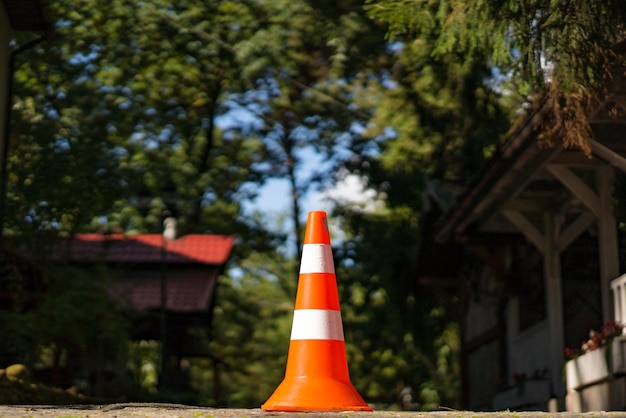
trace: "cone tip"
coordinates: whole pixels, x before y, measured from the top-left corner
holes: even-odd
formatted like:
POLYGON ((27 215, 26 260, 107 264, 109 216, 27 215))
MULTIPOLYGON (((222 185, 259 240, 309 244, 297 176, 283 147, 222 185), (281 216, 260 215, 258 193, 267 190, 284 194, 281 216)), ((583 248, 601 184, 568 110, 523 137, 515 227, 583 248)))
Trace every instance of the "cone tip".
POLYGON ((304 244, 326 244, 330 245, 330 237, 326 213, 325 211, 309 211, 308 216, 304 240, 304 244))

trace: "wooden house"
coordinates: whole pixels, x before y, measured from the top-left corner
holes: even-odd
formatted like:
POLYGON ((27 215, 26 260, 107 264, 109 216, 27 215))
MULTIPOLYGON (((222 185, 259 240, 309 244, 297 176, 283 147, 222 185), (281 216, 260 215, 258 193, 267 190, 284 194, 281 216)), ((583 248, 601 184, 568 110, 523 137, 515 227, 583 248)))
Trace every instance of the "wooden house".
MULTIPOLYGON (((540 146, 537 127, 551 110, 547 100, 538 100, 520 121, 486 166, 460 195, 453 206, 443 213, 433 233, 440 251, 463 251, 467 256, 446 278, 465 294, 462 318, 462 356, 464 407, 477 410, 528 409, 581 411, 603 409, 623 409, 626 405, 626 385, 622 371, 609 372, 591 381, 573 382, 566 375, 565 347, 580 347, 591 331, 616 318, 614 305, 624 297, 612 293, 612 281, 621 276, 626 268, 624 242, 618 232, 613 194, 616 187, 626 187, 623 178, 626 171, 626 79, 621 68, 616 73, 608 95, 589 118, 593 134, 589 156, 580 150, 566 149, 557 141, 552 147, 540 146)), ((430 284, 445 283, 441 278, 426 278, 430 284)), ((619 357, 623 352, 620 346, 612 353, 619 357)))
POLYGON ((131 335, 135 339, 147 339, 160 340, 165 329, 168 355, 175 358, 190 356, 209 356, 208 345, 210 326, 218 277, 223 273, 234 244, 234 235, 190 234, 169 241, 160 234, 112 235, 90 234, 78 234, 58 247, 55 257, 67 259, 74 265, 105 264, 111 272, 110 294, 137 314, 131 335))
MULTIPOLYGON (((17 251, 6 250, 4 255, 25 278, 24 288, 34 296, 25 302, 28 309, 36 308, 37 293, 50 291, 41 281, 41 271, 51 264, 62 270, 69 267, 71 272, 89 278, 94 274, 100 275, 98 281, 122 309, 130 341, 155 341, 159 343, 161 363, 158 383, 160 388, 184 392, 189 389, 188 371, 184 366, 190 358, 207 358, 218 361, 210 350, 212 320, 219 277, 223 274, 232 251, 235 239, 233 235, 191 234, 168 239, 165 234, 106 235, 98 234, 77 234, 70 238, 62 239, 42 253, 24 249, 17 251)), ((67 388, 80 380, 84 390, 89 393, 100 390, 106 378, 115 379, 126 374, 126 359, 114 357, 104 362, 89 365, 81 363, 84 359, 73 358, 71 368, 59 370, 57 365, 36 369, 35 373, 41 381, 67 388)), ((10 289, 3 285, 0 289, 0 309, 11 310, 14 298, 10 289)))

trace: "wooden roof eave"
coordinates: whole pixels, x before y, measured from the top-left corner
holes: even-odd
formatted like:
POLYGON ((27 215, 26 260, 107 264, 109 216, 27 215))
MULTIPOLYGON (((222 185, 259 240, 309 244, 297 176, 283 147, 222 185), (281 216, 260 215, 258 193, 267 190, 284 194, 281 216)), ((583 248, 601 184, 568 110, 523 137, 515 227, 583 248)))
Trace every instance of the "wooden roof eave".
MULTIPOLYGON (((626 148, 619 133, 624 119, 590 120, 596 139, 590 139, 590 156, 575 150, 565 150, 561 144, 545 150, 539 147, 536 138, 536 128, 548 110, 545 100, 522 120, 517 129, 510 135, 510 139, 488 163, 466 190, 453 210, 440 221, 435 236, 436 241, 444 242, 454 239, 462 242, 467 240, 469 235, 475 236, 478 231, 474 226, 483 225, 515 198, 521 196, 526 186, 534 180, 540 179, 544 168, 554 178, 555 166, 549 167, 548 163, 564 164, 574 167, 593 167, 603 163, 626 173, 626 148)), ((518 207, 524 200, 516 199, 515 203, 518 207)))
POLYGON ((625 173, 626 173, 626 158, 600 143, 595 140, 591 140, 590 143, 591 151, 594 156, 610 165, 611 166, 625 173))
POLYGON ((51 25, 46 15, 44 1, 42 0, 1 0, 7 13, 12 29, 16 31, 43 32, 48 36, 51 31, 51 25))
POLYGON ((556 146, 548 152, 543 152, 537 147, 536 134, 536 128, 549 110, 545 96, 532 112, 524 117, 522 123, 510 134, 510 138, 479 174, 474 179, 470 184, 454 209, 440 221, 434 238, 440 242, 445 242, 451 239, 465 240, 465 234, 471 225, 486 218, 497 208, 521 189, 532 173, 539 169, 544 162, 560 151, 561 147, 556 146))

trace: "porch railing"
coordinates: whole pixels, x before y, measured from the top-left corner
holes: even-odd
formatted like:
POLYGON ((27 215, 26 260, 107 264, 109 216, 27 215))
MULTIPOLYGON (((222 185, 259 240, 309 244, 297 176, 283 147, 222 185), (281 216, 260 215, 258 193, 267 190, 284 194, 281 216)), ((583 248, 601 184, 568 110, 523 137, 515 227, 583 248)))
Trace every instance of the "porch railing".
MULTIPOLYGON (((611 288, 613 295, 614 317, 617 323, 626 324, 626 274, 624 274, 611 281, 611 288)), ((622 333, 626 334, 626 328, 624 328, 622 333)))

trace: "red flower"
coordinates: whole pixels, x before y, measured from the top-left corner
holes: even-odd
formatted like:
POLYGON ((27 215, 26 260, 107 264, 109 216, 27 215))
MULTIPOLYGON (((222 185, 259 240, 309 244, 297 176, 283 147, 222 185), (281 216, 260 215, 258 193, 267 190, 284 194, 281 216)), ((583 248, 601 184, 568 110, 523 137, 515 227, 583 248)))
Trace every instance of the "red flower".
POLYGON ((580 352, 569 348, 565 348, 565 356, 569 359, 576 357, 577 355, 592 351, 610 343, 614 337, 622 335, 624 327, 624 325, 615 321, 608 321, 607 323, 601 326, 600 331, 590 330, 588 340, 582 343, 580 352))

